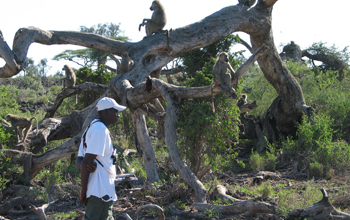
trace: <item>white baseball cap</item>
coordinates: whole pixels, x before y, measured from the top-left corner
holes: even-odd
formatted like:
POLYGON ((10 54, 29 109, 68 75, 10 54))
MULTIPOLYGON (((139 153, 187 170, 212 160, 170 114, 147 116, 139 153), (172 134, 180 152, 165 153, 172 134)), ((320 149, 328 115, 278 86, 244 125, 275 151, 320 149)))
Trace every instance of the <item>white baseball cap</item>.
POLYGON ((96 106, 97 107, 97 111, 101 111, 107 109, 113 108, 119 111, 122 111, 126 109, 126 107, 118 104, 114 99, 107 97, 103 97, 105 98, 100 99, 96 106))

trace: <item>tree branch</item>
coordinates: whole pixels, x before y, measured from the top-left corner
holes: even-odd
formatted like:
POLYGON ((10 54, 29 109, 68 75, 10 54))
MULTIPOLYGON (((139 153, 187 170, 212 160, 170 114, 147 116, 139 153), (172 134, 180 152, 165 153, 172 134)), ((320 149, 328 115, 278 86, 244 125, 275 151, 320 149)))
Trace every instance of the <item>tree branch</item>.
POLYGON ((95 92, 101 94, 102 94, 107 91, 107 86, 90 82, 86 82, 84 83, 70 88, 62 89, 61 91, 57 96, 56 101, 55 99, 55 104, 49 109, 47 111, 45 118, 50 118, 54 117, 55 113, 62 103, 65 98, 78 94, 85 92, 95 92))
POLYGON ((20 67, 17 64, 15 60, 14 55, 10 48, 4 39, 2 33, 0 29, 0 57, 4 59, 6 63, 6 65, 2 68, 0 68, 0 78, 9 78, 16 74, 20 71, 20 67))

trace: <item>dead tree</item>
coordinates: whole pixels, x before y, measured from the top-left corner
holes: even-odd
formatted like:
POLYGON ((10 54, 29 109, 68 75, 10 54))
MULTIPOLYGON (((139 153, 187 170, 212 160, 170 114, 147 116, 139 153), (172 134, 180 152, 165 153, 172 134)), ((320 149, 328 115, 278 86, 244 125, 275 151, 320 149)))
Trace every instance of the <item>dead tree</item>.
MULTIPOLYGON (((167 53, 167 34, 156 34, 137 43, 119 41, 103 37, 95 34, 69 31, 47 31, 34 27, 22 28, 17 31, 11 50, 0 33, 0 55, 6 62, 5 66, 0 69, 0 77, 7 78, 17 75, 23 67, 29 47, 33 42, 47 45, 60 44, 72 44, 100 50, 120 56, 126 51, 135 63, 133 68, 128 72, 116 76, 110 81, 106 93, 102 96, 109 96, 121 103, 125 103, 132 113, 138 139, 144 153, 144 157, 147 170, 147 179, 151 182, 159 181, 155 160, 154 150, 147 132, 143 132, 146 125, 144 114, 148 111, 146 106, 157 98, 161 98, 167 102, 167 106, 164 119, 165 129, 165 141, 169 151, 173 166, 194 190, 197 203, 206 203, 206 189, 180 157, 174 123, 177 119, 177 111, 181 99, 207 97, 211 95, 210 86, 192 88, 170 85, 159 79, 151 78, 152 87, 145 90, 147 76, 158 72, 168 63, 185 52, 207 46, 235 32, 241 31, 250 35, 254 55, 236 72, 239 77, 257 60, 265 76, 279 94, 268 111, 265 123, 274 128, 260 131, 269 138, 277 135, 274 131, 279 131, 283 134, 289 134, 295 132, 295 123, 301 121, 302 114, 310 112, 310 107, 306 105, 301 87, 282 61, 274 44, 272 28, 272 9, 277 0, 260 0, 253 8, 237 5, 229 6, 210 15, 199 22, 194 23, 182 28, 174 29, 169 40, 172 49, 172 53, 167 53)), ((33 155, 30 176, 33 177, 40 168, 59 159, 77 151, 80 140, 81 132, 86 126, 97 114, 93 105, 81 111, 77 111, 65 117, 58 119, 50 118, 53 128, 47 127, 42 132, 42 140, 32 136, 30 147, 47 144, 47 141, 67 137, 72 137, 60 146, 41 155, 33 155), (71 117, 74 114, 80 117, 71 117)), ((164 112, 155 112, 151 114, 156 118, 164 116, 164 112)), ((214 88, 214 94, 221 92, 219 88, 214 88)), ((238 79, 232 78, 232 84, 236 83, 238 79)))

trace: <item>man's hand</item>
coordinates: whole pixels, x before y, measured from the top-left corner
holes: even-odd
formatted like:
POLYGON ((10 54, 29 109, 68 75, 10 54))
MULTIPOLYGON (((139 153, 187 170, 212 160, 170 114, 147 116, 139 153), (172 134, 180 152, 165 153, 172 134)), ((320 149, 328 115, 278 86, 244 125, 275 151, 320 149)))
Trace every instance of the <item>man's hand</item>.
POLYGON ((86 192, 81 191, 80 194, 78 201, 79 204, 86 204, 87 201, 86 196, 86 192))
POLYGON ((89 173, 93 173, 96 169, 97 167, 97 163, 96 162, 92 162, 92 163, 87 165, 87 167, 86 167, 89 173))

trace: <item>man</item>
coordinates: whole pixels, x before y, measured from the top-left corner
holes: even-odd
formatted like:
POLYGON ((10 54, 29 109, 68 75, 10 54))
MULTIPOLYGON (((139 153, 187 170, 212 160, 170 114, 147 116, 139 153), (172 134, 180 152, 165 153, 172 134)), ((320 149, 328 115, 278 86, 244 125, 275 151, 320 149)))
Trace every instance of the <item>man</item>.
POLYGON ((99 116, 99 119, 93 120, 83 135, 79 148, 78 156, 76 164, 80 169, 81 173, 81 190, 78 202, 86 204, 84 220, 100 220, 104 219, 113 220, 112 212, 113 202, 117 200, 114 183, 116 172, 115 162, 116 158, 116 151, 114 150, 108 127, 117 122, 120 116, 118 111, 123 111, 127 107, 119 105, 113 98, 104 97, 96 105, 99 116))

